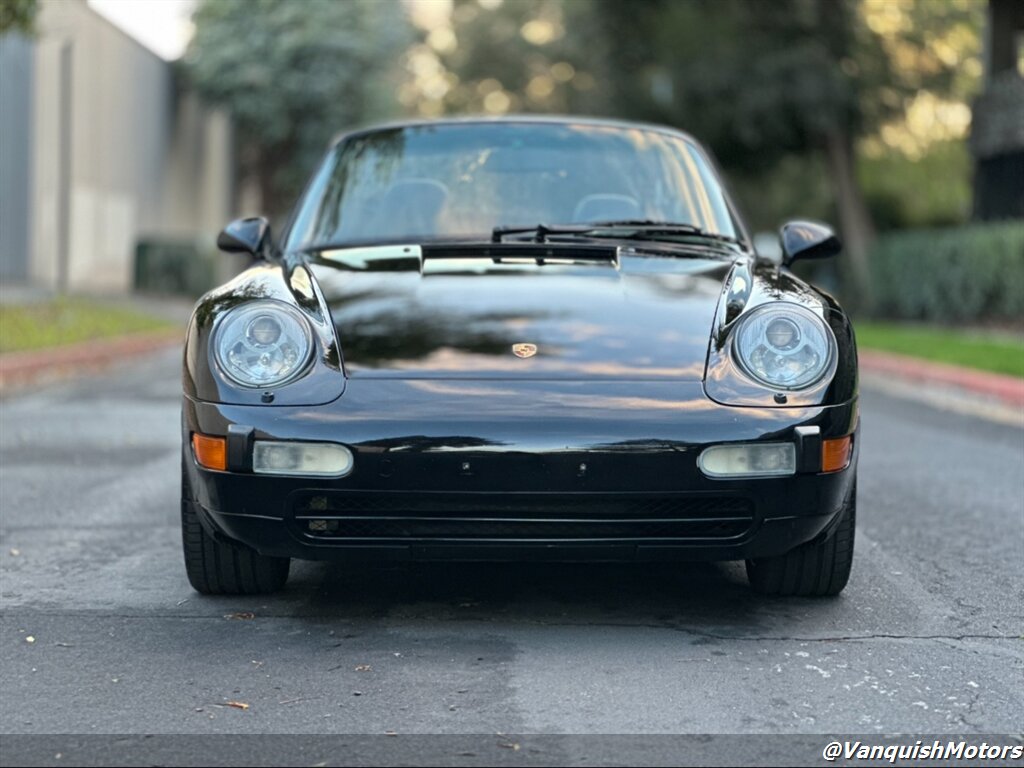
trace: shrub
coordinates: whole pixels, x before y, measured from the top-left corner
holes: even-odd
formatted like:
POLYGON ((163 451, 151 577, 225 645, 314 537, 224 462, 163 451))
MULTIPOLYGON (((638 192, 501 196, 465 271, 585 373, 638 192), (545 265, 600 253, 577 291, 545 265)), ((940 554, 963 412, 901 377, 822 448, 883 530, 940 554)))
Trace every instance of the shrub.
POLYGON ((145 293, 177 295, 195 297, 203 293, 215 284, 214 264, 213 259, 199 243, 188 240, 154 239, 140 241, 136 248, 134 289, 145 293))
POLYGON ((1019 320, 1024 319, 1024 221, 979 224, 947 229, 896 232, 879 237, 871 255, 871 261, 875 314, 884 317, 942 322, 973 322, 1019 320))

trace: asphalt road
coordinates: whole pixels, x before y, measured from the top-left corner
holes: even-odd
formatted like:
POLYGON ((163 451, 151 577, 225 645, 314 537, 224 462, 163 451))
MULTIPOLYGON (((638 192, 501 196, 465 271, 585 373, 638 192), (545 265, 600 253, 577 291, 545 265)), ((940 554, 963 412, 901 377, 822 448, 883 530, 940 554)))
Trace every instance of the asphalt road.
MULTIPOLYGON (((455 763, 481 759, 602 764, 593 741, 559 742, 558 753, 523 749, 495 734, 820 733, 1020 733, 1024 724, 1024 431, 864 389, 856 565, 848 589, 835 600, 765 599, 749 593, 740 564, 665 566, 547 565, 422 565, 372 569, 303 563, 296 566, 286 592, 256 599, 201 597, 190 589, 182 570, 178 516, 179 382, 177 353, 172 351, 108 374, 5 398, 0 404, 0 722, 10 761, 28 746, 9 734, 480 734, 437 747, 455 763)), ((197 760, 275 759, 315 765, 315 752, 294 751, 295 741, 173 741, 197 760)), ((112 760, 109 741, 52 736, 30 742, 44 753, 82 762, 112 760)), ((394 736, 403 763, 425 761, 429 742, 394 736)), ((365 742, 364 760, 372 761, 381 741, 365 742)), ((653 762, 671 755, 653 750, 643 754, 653 762)))

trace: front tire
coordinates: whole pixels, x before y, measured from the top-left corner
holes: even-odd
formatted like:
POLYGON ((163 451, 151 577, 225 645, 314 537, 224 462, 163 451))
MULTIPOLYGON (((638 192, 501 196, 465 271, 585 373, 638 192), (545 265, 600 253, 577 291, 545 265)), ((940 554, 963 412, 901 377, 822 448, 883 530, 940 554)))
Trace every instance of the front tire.
POLYGON ((808 542, 780 556, 746 560, 746 570, 751 587, 760 594, 783 596, 834 596, 839 594, 847 584, 852 567, 856 521, 856 480, 840 513, 841 518, 835 531, 824 541, 808 542))
POLYGON ((210 535, 200 522, 186 474, 183 467, 182 479, 181 518, 184 561, 189 582, 197 592, 210 595, 252 595, 273 592, 283 587, 287 580, 290 568, 290 559, 262 555, 240 543, 219 540, 210 535))

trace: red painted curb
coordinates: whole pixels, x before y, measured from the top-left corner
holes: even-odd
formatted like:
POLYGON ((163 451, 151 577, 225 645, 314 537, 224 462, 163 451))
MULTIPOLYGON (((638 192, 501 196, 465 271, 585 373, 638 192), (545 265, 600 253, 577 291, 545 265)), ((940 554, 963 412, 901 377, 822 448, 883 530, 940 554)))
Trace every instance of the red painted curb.
POLYGON ((942 385, 956 388, 997 400, 1014 407, 1024 408, 1024 379, 1006 375, 965 368, 953 365, 933 362, 898 354, 873 350, 859 350, 859 363, 862 371, 886 375, 910 381, 942 385))
POLYGON ((43 378, 97 370, 119 361, 138 356, 183 343, 183 333, 178 330, 141 333, 107 339, 102 339, 44 349, 0 354, 0 389, 15 385, 24 385, 43 378))

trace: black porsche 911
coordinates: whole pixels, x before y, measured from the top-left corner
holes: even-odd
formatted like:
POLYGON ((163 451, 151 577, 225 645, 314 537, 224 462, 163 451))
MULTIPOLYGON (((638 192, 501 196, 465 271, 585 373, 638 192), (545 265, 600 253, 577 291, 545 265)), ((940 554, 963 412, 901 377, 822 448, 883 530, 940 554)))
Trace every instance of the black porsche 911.
POLYGON ((690 137, 671 128, 611 121, 525 117, 403 123, 342 135, 315 172, 279 238, 262 217, 233 221, 217 239, 221 250, 252 254, 254 266, 199 300, 188 329, 184 360, 182 514, 185 566, 193 588, 204 593, 257 593, 282 587, 292 558, 363 560, 744 560, 752 588, 768 595, 835 595, 847 584, 854 546, 858 413, 857 357, 850 320, 833 298, 792 274, 791 261, 837 254, 840 243, 824 225, 797 221, 781 227, 782 263, 758 256, 706 152, 690 137))

